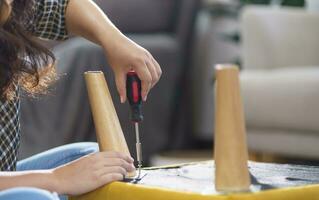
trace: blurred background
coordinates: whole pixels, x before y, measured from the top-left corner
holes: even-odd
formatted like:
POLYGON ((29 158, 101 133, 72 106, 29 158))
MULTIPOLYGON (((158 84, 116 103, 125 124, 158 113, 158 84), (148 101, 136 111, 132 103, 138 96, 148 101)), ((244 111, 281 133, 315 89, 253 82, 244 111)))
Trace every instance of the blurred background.
MULTIPOLYGON (((256 161, 308 164, 318 165, 319 155, 319 1, 314 0, 168 0, 96 0, 96 2, 116 25, 130 38, 150 51, 161 65, 163 74, 159 83, 152 91, 143 107, 145 119, 140 129, 143 148, 143 156, 149 166, 212 159, 214 132, 214 65, 218 63, 234 63, 239 65, 241 70, 240 76, 242 97, 244 102, 250 159, 256 161)), ((24 98, 21 107, 22 144, 20 154, 20 159, 48 149, 68 143, 84 141, 96 141, 95 132, 83 76, 84 71, 95 70, 104 71, 123 130, 132 155, 135 156, 135 133, 129 119, 129 106, 121 104, 116 89, 113 75, 101 48, 83 39, 74 37, 62 43, 54 43, 50 44, 58 60, 57 70, 61 76, 59 82, 52 87, 49 95, 35 99, 24 98)))

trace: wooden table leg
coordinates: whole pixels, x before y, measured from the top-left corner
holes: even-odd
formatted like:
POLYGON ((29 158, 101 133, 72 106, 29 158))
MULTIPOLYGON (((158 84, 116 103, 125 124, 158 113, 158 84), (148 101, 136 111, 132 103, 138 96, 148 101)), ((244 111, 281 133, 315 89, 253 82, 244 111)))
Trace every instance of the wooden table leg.
POLYGON ((248 152, 246 138, 246 133, 244 116, 242 102, 240 93, 239 76, 239 71, 237 66, 233 65, 216 65, 216 90, 215 137, 214 154, 216 167, 215 176, 215 186, 217 191, 224 192, 236 192, 249 190, 250 184, 250 179, 247 162, 248 160, 248 152))
MULTIPOLYGON (((84 74, 85 78, 92 112, 97 136, 97 140, 99 144, 100 151, 116 151, 125 153, 129 155, 130 154, 123 132, 115 109, 103 72, 99 71, 95 72, 87 72, 84 74)), ((135 172, 128 174, 129 177, 135 176, 135 172)))

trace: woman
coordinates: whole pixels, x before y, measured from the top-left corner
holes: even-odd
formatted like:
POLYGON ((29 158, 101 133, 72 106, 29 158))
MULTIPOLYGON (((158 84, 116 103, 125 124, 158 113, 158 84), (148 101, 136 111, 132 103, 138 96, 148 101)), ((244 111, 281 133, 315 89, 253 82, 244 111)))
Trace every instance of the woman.
POLYGON ((116 152, 97 152, 97 145, 93 143, 81 143, 62 146, 21 161, 17 162, 17 152, 19 144, 19 91, 22 90, 32 95, 43 93, 48 85, 55 80, 54 67, 54 55, 37 41, 34 36, 46 39, 59 40, 67 39, 69 35, 76 35, 84 37, 102 46, 115 75, 116 83, 122 104, 126 101, 125 77, 128 71, 135 70, 142 82, 142 97, 145 102, 149 91, 158 81, 162 73, 159 65, 149 52, 127 38, 114 26, 97 6, 90 0, 0 0, 0 88, 1 92, 0 109, 0 199, 57 199, 55 192, 59 194, 78 195, 88 192, 113 181, 120 180, 129 172, 134 170, 133 159, 126 155, 116 152))

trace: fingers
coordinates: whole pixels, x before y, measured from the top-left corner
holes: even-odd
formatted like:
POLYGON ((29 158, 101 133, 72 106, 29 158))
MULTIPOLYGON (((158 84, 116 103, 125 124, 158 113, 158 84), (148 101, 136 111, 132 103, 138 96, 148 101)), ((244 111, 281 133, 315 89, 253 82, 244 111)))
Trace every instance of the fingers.
POLYGON ((135 170, 135 168, 133 164, 134 163, 130 163, 122 159, 118 158, 110 158, 103 163, 103 167, 118 166, 122 167, 124 169, 129 172, 131 172, 135 170))
POLYGON ((124 176, 122 174, 118 173, 114 173, 110 174, 104 174, 101 178, 103 182, 103 184, 107 184, 114 181, 120 181, 124 179, 124 176))
POLYGON ((121 104, 125 102, 127 97, 126 96, 126 73, 124 72, 119 72, 121 73, 117 73, 115 78, 116 82, 117 89, 119 93, 120 97, 121 104))
POLYGON ((152 60, 155 66, 158 77, 158 81, 159 80, 162 74, 162 71, 160 66, 158 62, 152 57, 152 60))
POLYGON ((142 97, 143 101, 146 101, 147 97, 148 94, 151 88, 155 86, 155 85, 159 80, 161 76, 162 72, 160 66, 150 53, 146 52, 146 57, 145 57, 143 62, 141 62, 134 67, 133 67, 136 72, 141 80, 142 84, 142 97))
POLYGON ((95 155, 95 159, 99 159, 94 161, 96 164, 94 168, 96 170, 95 175, 96 176, 98 180, 102 180, 103 184, 109 183, 109 182, 121 180, 126 176, 128 172, 131 172, 135 170, 133 163, 134 159, 129 156, 123 153, 110 151, 111 152, 100 152, 96 154, 95 155))
POLYGON ((99 176, 103 176, 105 174, 111 174, 115 173, 123 175, 121 176, 126 176, 127 172, 125 169, 119 166, 110 166, 112 167, 107 167, 103 168, 100 174, 102 174, 99 176))
POLYGON ((124 153, 117 152, 113 151, 109 151, 107 152, 100 152, 100 155, 101 153, 104 157, 111 158, 120 158, 130 163, 133 163, 134 161, 134 159, 130 156, 124 153))
POLYGON ((121 103, 123 103, 127 100, 126 93, 126 77, 128 72, 133 69, 137 74, 141 81, 141 94, 143 101, 146 101, 147 99, 148 94, 151 88, 155 86, 155 85, 159 80, 161 76, 162 72, 160 65, 158 63, 148 51, 144 50, 139 55, 134 57, 135 58, 130 59, 130 62, 125 64, 122 68, 118 67, 116 72, 115 73, 116 84, 119 95, 120 95, 121 103))
POLYGON ((149 70, 145 61, 144 61, 138 64, 133 68, 136 72, 141 81, 142 90, 141 88, 141 94, 143 101, 145 101, 147 100, 147 96, 152 86, 152 76, 149 70))
POLYGON ((152 77, 151 88, 154 87, 155 83, 156 84, 159 79, 156 69, 156 68, 153 61, 152 60, 151 58, 150 61, 146 61, 146 64, 149 71, 152 77))
POLYGON ((99 177, 98 178, 102 185, 105 184, 107 184, 114 181, 120 181, 124 179, 127 174, 127 173, 124 168, 118 167, 109 167, 102 169, 102 171, 97 173, 99 177))
POLYGON ((148 51, 147 54, 149 60, 146 62, 149 70, 152 76, 152 87, 158 82, 162 74, 162 71, 160 66, 156 60, 154 58, 148 51))

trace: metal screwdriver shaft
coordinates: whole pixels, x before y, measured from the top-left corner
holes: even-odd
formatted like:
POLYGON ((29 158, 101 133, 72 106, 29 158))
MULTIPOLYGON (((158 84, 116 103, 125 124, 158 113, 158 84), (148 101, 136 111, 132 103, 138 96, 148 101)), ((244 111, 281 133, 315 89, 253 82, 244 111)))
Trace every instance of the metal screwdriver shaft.
POLYGON ((130 105, 131 111, 131 120, 134 124, 135 126, 136 142, 136 153, 138 168, 138 175, 136 179, 139 179, 141 174, 142 160, 142 151, 140 139, 139 128, 139 122, 143 121, 143 117, 141 109, 142 104, 141 89, 141 81, 138 77, 136 73, 134 71, 130 71, 127 75, 126 88, 127 86, 127 97, 130 105))
POLYGON ((136 151, 138 166, 138 174, 137 179, 139 179, 141 174, 142 160, 142 151, 139 132, 139 127, 138 123, 135 123, 135 127, 136 139, 136 151))

